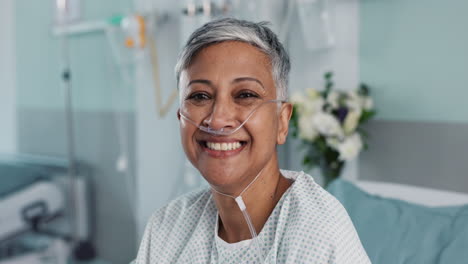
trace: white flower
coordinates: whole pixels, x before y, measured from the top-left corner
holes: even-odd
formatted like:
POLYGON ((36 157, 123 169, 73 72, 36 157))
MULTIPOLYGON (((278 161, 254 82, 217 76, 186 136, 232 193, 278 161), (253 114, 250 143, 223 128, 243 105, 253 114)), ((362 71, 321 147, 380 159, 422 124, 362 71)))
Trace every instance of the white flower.
POLYGON ((314 128, 312 121, 312 116, 304 116, 304 115, 299 117, 298 123, 299 133, 299 138, 309 141, 313 142, 318 135, 318 131, 314 128))
POLYGON ((370 110, 373 108, 374 104, 372 98, 369 96, 361 95, 356 91, 348 91, 347 94, 346 105, 350 108, 355 110, 359 110, 363 109, 366 110, 370 110))
POLYGON ((361 111, 358 111, 352 110, 348 112, 344 121, 343 128, 344 132, 348 135, 354 132, 359 124, 359 120, 361 116, 361 111))
MULTIPOLYGON (((295 92, 291 97, 291 99, 290 99, 293 104, 297 106, 297 109, 300 116, 305 115, 309 116, 314 114, 317 112, 322 110, 324 103, 323 99, 319 96, 318 97, 312 96, 306 96, 298 92, 295 92)), ((310 89, 308 90, 312 90, 314 89, 310 89)))
POLYGON ((308 97, 308 98, 313 100, 318 98, 321 97, 319 92, 315 89, 311 88, 309 88, 305 90, 306 94, 308 97))
POLYGON ((345 138, 345 140, 337 145, 337 149, 340 155, 339 154, 339 159, 343 161, 349 161, 355 158, 360 152, 363 146, 361 138, 359 134, 355 133, 350 136, 345 138))
POLYGON ((300 92, 295 92, 291 95, 290 102, 296 105, 303 105, 306 101, 306 99, 304 95, 300 92))
POLYGON ((330 91, 327 96, 326 100, 328 104, 330 104, 331 107, 335 109, 339 107, 339 103, 340 93, 336 91, 330 91))
POLYGON ((325 136, 334 136, 341 137, 343 136, 343 132, 340 125, 339 121, 333 116, 330 114, 323 112, 317 112, 312 118, 312 122, 315 129, 321 134, 325 136))
POLYGON ((347 97, 345 101, 345 103, 349 110, 361 111, 362 107, 362 103, 361 98, 357 92, 358 91, 348 91, 347 93, 347 97))
POLYGON ((302 111, 303 115, 312 115, 314 114, 322 111, 324 103, 324 100, 320 97, 313 99, 307 99, 302 108, 302 111))

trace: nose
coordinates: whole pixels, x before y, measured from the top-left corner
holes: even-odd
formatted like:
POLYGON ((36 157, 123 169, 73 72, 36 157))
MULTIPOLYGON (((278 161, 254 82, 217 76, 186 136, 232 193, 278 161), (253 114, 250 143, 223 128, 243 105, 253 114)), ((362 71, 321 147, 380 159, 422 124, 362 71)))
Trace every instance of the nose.
POLYGON ((237 112, 236 108, 233 103, 232 103, 227 100, 219 101, 214 103, 211 113, 204 119, 202 125, 209 127, 215 130, 228 129, 232 129, 236 127, 240 122, 236 121, 237 112))

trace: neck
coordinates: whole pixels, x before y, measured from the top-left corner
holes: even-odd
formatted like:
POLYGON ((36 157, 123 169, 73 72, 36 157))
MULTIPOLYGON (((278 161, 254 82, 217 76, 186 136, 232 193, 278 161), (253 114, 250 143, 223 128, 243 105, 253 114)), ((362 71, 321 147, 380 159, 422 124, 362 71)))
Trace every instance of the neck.
MULTIPOLYGON (((291 184, 287 179, 282 176, 279 170, 276 154, 274 158, 269 162, 261 172, 257 179, 243 192, 242 197, 257 233, 259 233, 279 200, 291 184)), ((237 204, 233 198, 219 193, 215 191, 212 191, 215 202, 218 209, 220 218, 219 225, 219 231, 218 235, 227 242, 232 243, 252 238, 245 219, 237 204)), ((254 181, 256 174, 252 176, 250 181, 254 181)))

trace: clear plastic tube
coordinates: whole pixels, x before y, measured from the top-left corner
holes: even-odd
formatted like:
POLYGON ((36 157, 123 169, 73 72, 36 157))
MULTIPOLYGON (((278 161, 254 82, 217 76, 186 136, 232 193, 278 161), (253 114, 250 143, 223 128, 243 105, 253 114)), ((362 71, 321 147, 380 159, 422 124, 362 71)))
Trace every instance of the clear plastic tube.
POLYGON ((258 109, 262 106, 268 103, 276 102, 277 103, 282 103, 286 101, 280 100, 270 100, 262 103, 255 108, 250 112, 245 120, 237 127, 233 129, 226 130, 223 128, 217 130, 210 127, 200 125, 191 119, 185 114, 180 111, 180 116, 196 127, 205 132, 208 133, 219 136, 225 136, 234 134, 236 132, 245 125, 245 124, 258 109))
MULTIPOLYGON (((250 216, 247 211, 245 207, 244 210, 241 210, 249 228, 252 238, 252 242, 258 252, 257 252, 261 262, 262 261, 264 260, 263 252, 263 249, 260 243, 259 239, 260 239, 257 234, 252 222, 250 216)), ((243 199, 239 196, 238 198, 239 198, 243 199)), ((236 201, 237 203, 237 198, 236 201)))
POLYGON ((243 193, 257 180, 263 171, 263 168, 252 181, 244 189, 237 197, 217 191, 216 189, 212 187, 212 190, 222 195, 233 198, 234 199, 243 215, 246 222, 247 223, 252 240, 249 249, 253 245, 257 251, 257 254, 261 263, 265 258, 263 252, 264 252, 258 236, 254 226, 248 213, 247 208, 242 198, 243 193))

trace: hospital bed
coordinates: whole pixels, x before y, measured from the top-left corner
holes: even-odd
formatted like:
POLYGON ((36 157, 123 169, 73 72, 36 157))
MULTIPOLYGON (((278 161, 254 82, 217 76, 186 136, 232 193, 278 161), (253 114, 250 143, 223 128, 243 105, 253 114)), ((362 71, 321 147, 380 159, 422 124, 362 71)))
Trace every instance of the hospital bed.
POLYGON ((0 264, 19 264, 23 263, 34 264, 52 263, 65 264, 73 251, 72 238, 83 240, 88 240, 88 221, 86 197, 86 185, 83 177, 79 176, 71 178, 67 175, 66 163, 60 160, 34 157, 10 157, 0 156, 0 264), (72 218, 69 208, 75 208, 72 218))
POLYGON ((338 179, 328 187, 328 191, 332 194, 343 204, 355 226, 362 243, 373 263, 386 264, 395 264, 418 263, 431 264, 448 263, 455 264, 468 263, 468 220, 468 194, 396 183, 355 180, 349 181, 338 179))

